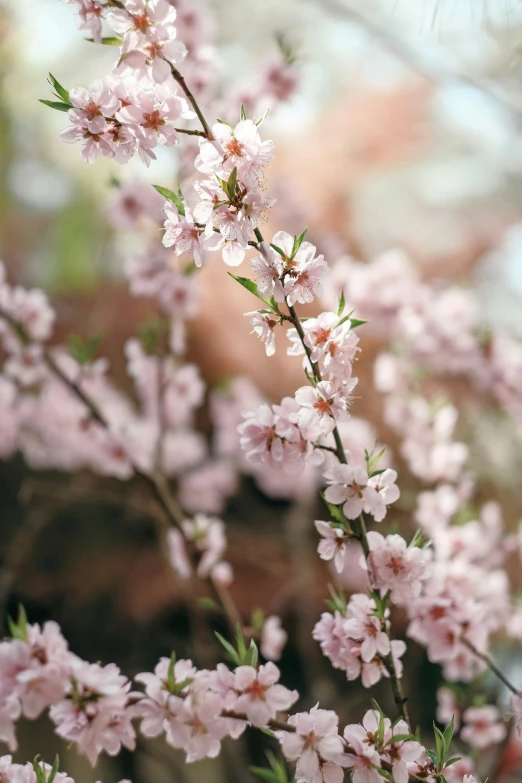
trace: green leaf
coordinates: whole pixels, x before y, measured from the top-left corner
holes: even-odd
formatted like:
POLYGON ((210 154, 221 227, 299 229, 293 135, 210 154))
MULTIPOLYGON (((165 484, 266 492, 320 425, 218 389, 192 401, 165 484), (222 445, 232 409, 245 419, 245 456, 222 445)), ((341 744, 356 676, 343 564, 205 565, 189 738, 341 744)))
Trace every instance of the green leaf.
POLYGON ((235 280, 247 290, 255 296, 266 305, 271 308, 270 312, 274 311, 279 315, 279 310, 276 302, 276 309, 272 307, 272 302, 263 298, 259 293, 257 284, 252 280, 248 278, 237 276, 230 272, 228 272, 229 276, 235 280))
POLYGON ((439 764, 442 764, 444 759, 445 753, 445 744, 444 737, 442 733, 435 723, 433 723, 434 734, 435 738, 437 751, 438 761, 439 764))
POLYGON ((455 726, 455 718, 453 714, 451 721, 445 730, 443 734, 444 744, 444 759, 447 756, 450 748, 454 732, 455 726))
POLYGON ((333 585, 329 584, 328 589, 332 599, 332 605, 336 608, 334 609, 344 615, 346 613, 347 605, 346 597, 344 591, 340 590, 337 593, 333 585))
POLYGON ((282 249, 276 245, 271 243, 270 242, 270 247, 274 250, 284 259, 286 259, 286 255, 282 249))
POLYGON ((221 608, 218 603, 214 600, 208 597, 198 597, 198 603, 203 609, 211 611, 216 611, 220 612, 221 608))
MULTIPOLYGON (((123 44, 123 38, 119 36, 111 36, 107 37, 101 37, 101 44, 111 46, 119 46, 123 44)), ((93 37, 84 39, 89 42, 95 42, 93 37)))
POLYGON ((241 625, 237 622, 236 631, 237 650, 241 663, 244 663, 247 653, 246 647, 242 630, 241 625))
POLYGON ((256 120, 254 124, 257 126, 261 125, 262 123, 266 118, 270 110, 271 109, 267 108, 263 115, 257 120, 256 120))
POLYGON ((247 116, 243 104, 241 104, 240 116, 240 120, 242 121, 247 120, 247 116))
POLYGON ((225 125, 230 128, 232 129, 233 127, 231 124, 221 119, 217 119, 217 122, 221 124, 225 125))
POLYGON ((350 319, 351 321, 351 328, 356 328, 365 324, 369 322, 367 320, 357 319, 350 319))
POLYGON ((434 764, 438 764, 438 758, 437 754, 434 751, 430 750, 426 750, 427 754, 431 760, 434 764))
POLYGON ((345 308, 345 299, 344 290, 342 290, 340 295, 339 300, 337 311, 337 315, 340 317, 342 314, 345 308))
POLYGON ((84 340, 76 335, 70 335, 67 344, 69 350, 72 356, 80 366, 85 366, 91 362, 95 354, 100 342, 100 335, 96 334, 84 340))
POLYGON ((342 511, 341 506, 335 505, 326 500, 323 493, 321 493, 322 498, 333 520, 338 523, 342 525, 343 529, 346 529, 347 521, 342 511))
POLYGON ((47 779, 47 783, 53 783, 54 780, 58 771, 59 765, 59 758, 58 754, 56 754, 55 759, 48 777, 47 779))
POLYGON ((270 729, 265 727, 260 727, 260 731, 269 736, 273 738, 275 736, 274 732, 270 729))
POLYGON ((412 739, 412 735, 410 734, 399 734, 389 738, 385 744, 385 748, 388 745, 395 744, 400 742, 407 741, 412 739))
POLYGON ((291 258, 293 259, 301 246, 304 240, 307 233, 307 228, 305 228, 303 232, 298 236, 296 234, 294 237, 293 247, 292 249, 291 258))
POLYGON ((450 766, 460 760, 461 760, 462 757, 452 757, 452 758, 445 762, 445 768, 449 767, 450 766))
POLYGON ((230 643, 221 636, 218 632, 214 632, 216 637, 228 654, 231 660, 237 665, 242 665, 238 655, 236 651, 230 643))
POLYGON ((71 104, 56 101, 52 101, 44 99, 38 99, 40 103, 41 103, 53 109, 58 110, 64 112, 68 112, 72 108, 71 104))
POLYGON ((254 631, 259 632, 261 631, 265 621, 265 614, 262 608, 257 608, 252 611, 250 625, 254 631))
POLYGON ((174 651, 173 651, 170 659, 167 676, 167 681, 169 690, 172 694, 176 689, 176 684, 174 672, 174 669, 176 661, 176 655, 174 651))
POLYGON ((226 191, 231 201, 234 200, 235 196, 237 179, 237 166, 232 171, 226 184, 227 188, 226 191))
POLYGON ((46 776, 45 771, 40 761, 40 757, 38 754, 33 761, 33 767, 36 777, 38 783, 46 783, 46 776))
POLYGON ((50 72, 49 75, 49 82, 54 89, 58 97, 62 99, 66 104, 72 105, 70 99, 69 93, 55 78, 50 72))
POLYGON ((369 476, 375 475, 374 472, 386 450, 386 445, 376 454, 374 454, 373 451, 369 454, 367 453, 366 459, 367 463, 367 468, 369 476))
POLYGON ((276 775, 273 771, 266 768, 250 766, 249 770, 263 781, 267 781, 267 783, 278 783, 278 779, 276 775))
POLYGON ((257 668, 258 661, 259 657, 258 649, 256 644, 252 638, 249 649, 246 656, 245 661, 246 664, 252 666, 253 668, 257 668))
POLYGON ((184 199, 180 190, 178 195, 169 189, 158 185, 152 185, 158 193, 175 204, 176 207, 179 214, 185 217, 185 204, 184 199))

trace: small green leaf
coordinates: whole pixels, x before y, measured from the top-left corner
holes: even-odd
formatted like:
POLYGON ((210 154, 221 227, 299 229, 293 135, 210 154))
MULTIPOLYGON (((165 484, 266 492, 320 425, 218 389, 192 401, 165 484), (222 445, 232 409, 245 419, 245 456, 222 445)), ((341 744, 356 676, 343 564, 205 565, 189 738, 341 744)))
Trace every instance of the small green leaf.
POLYGON ((52 101, 44 99, 38 99, 40 103, 41 103, 51 108, 64 112, 68 112, 72 108, 71 104, 56 101, 52 101))
POLYGON ((267 108, 263 115, 257 120, 256 120, 254 124, 257 126, 261 125, 262 123, 266 118, 270 110, 271 109, 267 108))
POLYGON ((307 233, 307 228, 305 228, 303 232, 298 236, 296 234, 294 237, 293 247, 292 249, 291 258, 293 259, 301 246, 304 240, 307 233))
MULTIPOLYGON (((123 43, 123 39, 119 36, 111 36, 107 37, 101 37, 101 44, 111 46, 121 46, 123 43)), ((93 37, 84 39, 89 42, 95 42, 93 37)))
POLYGON ((328 589, 332 599, 331 603, 334 607, 335 611, 339 611, 343 615, 346 613, 347 605, 346 595, 345 597, 344 591, 340 590, 337 592, 333 586, 334 585, 329 584, 328 589))
POLYGON ((237 650, 241 662, 244 662, 247 652, 241 625, 237 622, 236 631, 237 650))
POLYGON ((262 780, 268 783, 279 783, 276 775, 273 771, 266 768, 250 766, 249 769, 250 771, 262 780))
POLYGON ((58 771, 59 765, 59 758, 58 754, 56 754, 55 759, 48 777, 47 779, 47 783, 53 783, 54 780, 58 771))
POLYGON ((454 732, 455 726, 455 719, 453 714, 451 721, 445 730, 443 734, 444 744, 444 759, 447 756, 450 748, 454 732))
POLYGON ((450 766, 460 760, 461 760, 462 757, 452 757, 452 758, 445 762, 445 768, 449 767, 450 766))
POLYGON ((246 660, 248 665, 252 666, 253 668, 257 668, 259 656, 257 645, 255 643, 252 639, 250 645, 247 655, 246 660))
POLYGON ((275 737, 275 735, 273 731, 271 729, 263 727, 260 727, 260 731, 267 735, 267 736, 274 737, 275 737))
POLYGON ((80 366, 84 366, 90 363, 93 359, 100 342, 100 335, 96 334, 84 340, 76 335, 70 335, 67 345, 71 355, 80 366))
POLYGON ((341 525, 342 525, 343 529, 346 529, 347 521, 344 515, 340 506, 333 504, 326 500, 323 493, 321 493, 322 498, 333 520, 341 525))
POLYGON ((442 733, 435 723, 433 723, 434 734, 436 743, 438 762, 440 764, 442 764, 444 759, 445 753, 445 744, 444 737, 442 733))
POLYGON ((286 255, 282 249, 276 245, 271 243, 270 242, 270 247, 275 251, 282 257, 280 258, 286 259, 286 255))
POLYGON ((345 299, 344 290, 342 290, 339 299, 337 311, 337 314, 339 317, 343 315, 342 314, 345 308, 345 299))
POLYGON ((241 665, 241 662, 239 658, 238 654, 232 645, 226 640, 217 632, 214 632, 216 637, 228 654, 231 660, 237 665, 241 665))
POLYGON ((374 475, 375 470, 386 450, 386 445, 376 454, 372 452, 366 456, 368 474, 371 476, 374 475))
POLYGON ((70 99, 69 93, 55 78, 50 72, 49 75, 49 81, 56 93, 58 97, 62 99, 66 103, 72 105, 70 99))
POLYGON ((233 127, 231 124, 221 119, 217 119, 217 122, 221 124, 225 125, 230 128, 232 129, 233 127))
POLYGON ((399 734, 389 738, 385 744, 385 746, 398 743, 400 742, 407 741, 412 739, 412 735, 410 734, 399 734))
POLYGON ((185 217, 185 205, 184 198, 179 190, 179 195, 175 194, 172 190, 158 185, 153 185, 156 191, 165 198, 173 202, 176 207, 179 214, 185 217))
POLYGON ((242 121, 247 120, 247 116, 243 104, 241 104, 240 116, 240 120, 242 121))
POLYGON ((173 651, 170 659, 167 676, 167 680, 169 691, 173 694, 176 688, 176 684, 174 672, 174 669, 176 661, 176 655, 174 651, 173 651))
POLYGON ((203 609, 211 611, 216 611, 220 612, 221 608, 218 603, 214 600, 208 597, 198 597, 198 603, 203 609))
POLYGON ((235 196, 237 179, 237 166, 232 171, 226 184, 227 188, 226 191, 231 201, 234 200, 235 196))

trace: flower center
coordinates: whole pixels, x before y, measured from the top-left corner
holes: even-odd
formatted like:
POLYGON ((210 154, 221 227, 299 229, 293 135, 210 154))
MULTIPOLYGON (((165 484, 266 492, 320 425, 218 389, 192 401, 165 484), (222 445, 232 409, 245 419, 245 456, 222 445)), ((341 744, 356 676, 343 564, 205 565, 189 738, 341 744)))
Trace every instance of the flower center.
POLYGON ((157 132, 159 129, 159 127, 165 124, 165 120, 161 118, 159 110, 157 109, 149 113, 146 113, 143 115, 144 119, 142 126, 145 128, 150 128, 157 132))

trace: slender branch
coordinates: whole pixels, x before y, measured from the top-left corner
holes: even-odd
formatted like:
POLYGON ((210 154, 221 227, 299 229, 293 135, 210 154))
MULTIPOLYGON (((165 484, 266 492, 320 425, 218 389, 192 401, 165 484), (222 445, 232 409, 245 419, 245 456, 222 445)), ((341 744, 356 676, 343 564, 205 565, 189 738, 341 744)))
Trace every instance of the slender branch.
MULTIPOLYGON (((134 471, 153 491, 160 503, 170 524, 180 529, 186 516, 185 512, 171 492, 167 479, 161 471, 156 470, 151 474, 144 471, 130 459, 134 471)), ((72 393, 84 404, 94 420, 110 433, 111 429, 110 424, 93 400, 86 394, 76 381, 69 378, 61 369, 49 350, 44 350, 43 358, 48 367, 57 378, 69 388, 72 393)), ((240 615, 230 594, 226 587, 209 576, 209 582, 217 598, 221 604, 230 629, 234 637, 238 623, 242 625, 240 615)), ((18 336, 23 345, 27 345, 29 341, 23 329, 11 316, 0 308, 0 318, 4 319, 18 336)), ((162 551, 166 560, 170 565, 170 553, 166 534, 169 528, 162 524, 161 518, 156 520, 162 551)))
MULTIPOLYGON (((388 672, 395 703, 400 714, 407 724, 411 728, 409 713, 404 694, 401 680, 398 675, 393 655, 390 649, 388 656, 380 656, 388 672)), ((295 308, 286 302, 291 320, 299 336, 313 371, 315 381, 320 382, 322 377, 319 367, 311 358, 311 352, 305 341, 305 334, 300 320, 295 308)), ((364 519, 361 514, 360 519, 352 520, 352 524, 356 538, 360 541, 366 561, 369 558, 370 550, 364 519)), ((338 428, 336 423, 333 432, 338 458, 341 463, 347 464, 347 459, 338 428)), ((383 623, 383 631, 391 638, 384 622, 383 623)))
MULTIPOLYGON (((209 140, 215 140, 211 130, 194 96, 188 87, 183 76, 177 68, 165 58, 164 58, 168 64, 171 70, 171 74, 180 86, 185 94, 190 104, 194 110, 204 130, 203 136, 209 140)), ((201 135, 197 133, 194 135, 201 135)))
POLYGON ((179 128, 176 127, 175 130, 177 133, 193 136, 198 136, 206 138, 207 137, 205 132, 204 131, 179 128))
POLYGON ((473 654, 485 663, 488 667, 496 676, 510 691, 516 695, 521 695, 522 691, 514 686, 503 673, 494 661, 486 654, 477 649, 475 645, 465 638, 462 638, 461 641, 473 654))

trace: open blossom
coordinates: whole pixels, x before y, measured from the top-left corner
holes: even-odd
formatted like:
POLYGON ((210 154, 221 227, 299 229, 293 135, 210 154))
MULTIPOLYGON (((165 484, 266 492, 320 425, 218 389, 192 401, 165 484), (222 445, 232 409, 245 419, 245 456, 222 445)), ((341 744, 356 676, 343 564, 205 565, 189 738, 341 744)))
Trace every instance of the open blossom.
POLYGON ((356 519, 363 511, 372 515, 377 522, 382 521, 386 515, 387 505, 398 497, 393 483, 395 471, 384 471, 389 474, 385 481, 389 480, 390 484, 384 484, 369 478, 366 469, 360 465, 336 464, 324 474, 329 484, 325 492, 326 500, 337 505, 343 505, 343 511, 348 519, 356 519))
POLYGON ((501 742, 506 735, 507 729, 504 723, 500 722, 500 717, 498 709, 492 705, 486 705, 481 707, 471 707, 464 711, 462 716, 463 726, 460 733, 460 738, 473 747, 482 748, 501 742))
POLYGON ((203 514, 196 514, 193 519, 183 521, 182 526, 186 538, 194 543, 195 547, 201 554, 201 558, 198 565, 197 573, 200 578, 205 578, 209 575, 213 568, 219 561, 226 548, 226 539, 224 531, 224 525, 221 520, 215 517, 208 517, 203 514))
POLYGON ((352 779, 354 783, 380 783, 381 777, 377 768, 381 768, 381 759, 373 743, 368 739, 378 728, 378 721, 375 717, 374 711, 368 711, 363 720, 363 725, 357 724, 352 724, 345 727, 343 735, 351 748, 351 752, 344 754, 343 765, 352 769, 352 779))
POLYGON ((131 74, 137 79, 142 80, 149 78, 156 84, 161 84, 172 80, 171 71, 171 64, 175 65, 181 63, 186 56, 187 50, 182 42, 175 40, 175 28, 156 27, 150 28, 147 37, 129 34, 122 47, 119 63, 115 69, 116 74, 126 75, 131 74))
POLYGON ((269 720, 275 718, 278 711, 287 710, 297 701, 299 695, 297 691, 291 691, 279 683, 280 672, 276 665, 269 661, 257 670, 250 666, 240 666, 235 669, 235 689, 238 694, 235 710, 246 714, 248 720, 255 726, 266 726, 269 720))
POLYGON ((289 636, 282 626, 280 617, 273 615, 267 617, 261 630, 260 649, 261 653, 266 659, 275 661, 280 659, 284 647, 289 636))
POLYGON ((281 280, 283 273, 283 266, 280 255, 265 243, 263 243, 264 254, 250 260, 250 265, 253 271, 258 286, 258 290, 267 298, 273 296, 278 303, 284 301, 284 292, 281 280))
POLYGON ((338 717, 334 711, 320 709, 317 705, 308 712, 297 713, 289 717, 288 723, 295 727, 295 732, 277 731, 276 736, 281 744, 281 748, 285 757, 290 760, 296 760, 296 780, 300 783, 341 783, 343 776, 343 772, 339 763, 341 759, 343 750, 343 743, 338 731, 338 717))
POLYGON ((389 590, 393 602, 402 605, 407 605, 412 599, 420 594, 422 586, 422 580, 428 577, 427 567, 431 554, 429 550, 419 548, 414 546, 408 547, 405 540, 397 534, 384 536, 375 531, 369 531, 368 540, 370 551, 368 563, 372 584, 384 594, 389 590))
POLYGON ((103 667, 96 664, 89 664, 76 657, 72 663, 70 692, 67 698, 54 704, 49 713, 57 734, 65 740, 77 744, 79 753, 86 755, 93 767, 100 752, 105 751, 110 755, 118 755, 122 745, 132 751, 135 746, 135 731, 131 722, 133 715, 128 703, 128 695, 130 684, 125 676, 121 675, 118 667, 112 664, 103 667))
POLYGON ((167 201, 164 208, 166 216, 164 226, 166 230, 162 240, 164 247, 174 247, 176 255, 186 254, 191 254, 197 267, 201 267, 203 256, 203 244, 201 233, 195 225, 192 215, 189 209, 185 206, 185 214, 181 215, 172 203, 167 201))
POLYGON ((295 392, 295 399, 301 408, 298 412, 296 422, 307 439, 312 440, 316 439, 323 435, 327 435, 335 428, 336 420, 346 421, 350 418, 347 409, 347 402, 349 395, 356 383, 356 379, 352 379, 352 383, 347 386, 339 387, 328 381, 319 382, 316 386, 303 386, 295 392))
MULTIPOLYGON (((136 675, 134 679, 145 686, 145 694, 138 702, 134 710, 134 714, 142 719, 141 726, 141 732, 147 737, 153 737, 159 735, 166 727, 166 721, 170 714, 169 707, 170 692, 168 685, 168 675, 171 662, 169 658, 161 658, 155 668, 154 673, 146 672, 136 675)), ((182 659, 175 662, 172 672, 173 682, 179 686, 185 685, 185 690, 181 689, 179 693, 183 694, 193 680, 197 671, 190 660, 182 659)))
POLYGON ((107 127, 106 118, 113 116, 120 107, 120 102, 116 95, 111 91, 106 81, 97 79, 88 89, 79 87, 70 90, 69 95, 73 108, 69 110, 68 115, 73 125, 83 127, 93 134, 102 133, 107 127))
POLYGON ((200 151, 195 163, 196 168, 206 174, 212 175, 218 173, 224 179, 223 174, 228 175, 236 167, 238 179, 248 184, 255 182, 261 169, 270 163, 274 156, 272 151, 274 147, 273 141, 261 141, 257 126, 252 120, 246 119, 241 121, 233 128, 225 123, 216 123, 212 128, 214 140, 210 141, 205 139, 200 139, 200 151))
MULTIPOLYGON (((171 30, 176 18, 176 10, 165 0, 125 0, 124 8, 110 8, 106 19, 114 31, 125 37, 129 36, 136 40, 144 39, 148 41, 159 27, 165 30, 171 30)), ((175 36, 175 30, 172 30, 172 35, 175 36)))
MULTIPOLYGON (((304 342, 310 350, 310 360, 319 364, 322 375, 337 381, 346 383, 351 379, 352 371, 352 364, 358 349, 359 338, 353 330, 349 319, 343 319, 334 312, 323 312, 316 318, 308 318, 303 322, 304 342)), ((292 344, 288 351, 288 355, 302 355, 306 353, 300 337, 296 329, 292 328, 287 331, 287 336, 292 344)), ((308 368, 308 357, 304 358, 304 365, 308 368)))
POLYGON ((344 567, 346 546, 347 537, 342 529, 324 521, 316 520, 314 524, 318 532, 322 538, 318 546, 318 554, 322 560, 333 560, 337 571, 341 573, 344 567))
POLYGON ((386 656, 390 651, 390 640, 379 619, 373 613, 376 605, 371 599, 367 601, 350 601, 350 615, 343 624, 343 631, 347 637, 360 643, 360 659, 365 663, 369 663, 378 656, 386 656))
POLYGON ((156 85, 153 90, 142 90, 137 92, 132 103, 123 107, 117 113, 117 119, 132 130, 137 137, 141 147, 149 149, 158 145, 169 146, 178 142, 179 137, 174 125, 181 117, 192 118, 194 113, 189 110, 185 99, 180 97, 172 90, 163 85, 156 85))
POLYGON ((251 318, 252 332, 256 334, 264 343, 267 357, 275 354, 275 337, 274 330, 281 320, 271 313, 266 313, 254 311, 244 314, 251 318))

